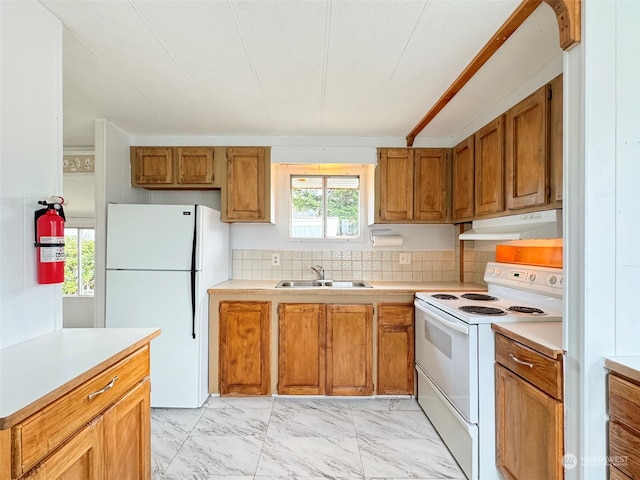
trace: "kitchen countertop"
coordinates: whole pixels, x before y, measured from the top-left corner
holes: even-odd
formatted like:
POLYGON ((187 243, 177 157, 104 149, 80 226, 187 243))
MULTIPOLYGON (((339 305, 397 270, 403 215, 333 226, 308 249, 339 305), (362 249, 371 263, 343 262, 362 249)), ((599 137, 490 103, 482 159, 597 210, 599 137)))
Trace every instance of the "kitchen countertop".
POLYGON ((139 348, 160 334, 160 330, 152 328, 74 328, 58 330, 0 350, 0 429, 9 428, 34 413, 32 405, 40 399, 55 400, 103 370, 105 366, 115 363, 139 348))
POLYGON ((604 366, 611 371, 617 373, 630 379, 640 383, 640 356, 613 356, 611 357, 605 357, 604 362, 604 366))
POLYGON ((230 280, 208 288, 208 294, 269 294, 307 295, 311 292, 318 295, 331 295, 347 293, 351 295, 392 294, 396 293, 413 294, 420 291, 486 291, 486 287, 475 283, 447 282, 440 281, 424 282, 382 281, 364 280, 374 288, 351 288, 317 287, 277 288, 275 286, 282 280, 230 280))
POLYGON ((562 346, 562 322, 516 322, 512 323, 492 323, 492 329, 497 332, 528 347, 552 358, 556 358, 564 353, 562 346))

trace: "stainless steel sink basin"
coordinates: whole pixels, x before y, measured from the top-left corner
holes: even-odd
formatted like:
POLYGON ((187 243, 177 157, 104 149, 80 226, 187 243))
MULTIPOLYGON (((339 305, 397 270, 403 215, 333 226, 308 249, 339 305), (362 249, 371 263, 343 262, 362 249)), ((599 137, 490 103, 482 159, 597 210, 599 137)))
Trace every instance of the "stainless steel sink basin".
POLYGON ((344 288, 372 288, 372 286, 366 282, 358 280, 282 280, 276 286, 276 288, 300 288, 321 287, 344 288))

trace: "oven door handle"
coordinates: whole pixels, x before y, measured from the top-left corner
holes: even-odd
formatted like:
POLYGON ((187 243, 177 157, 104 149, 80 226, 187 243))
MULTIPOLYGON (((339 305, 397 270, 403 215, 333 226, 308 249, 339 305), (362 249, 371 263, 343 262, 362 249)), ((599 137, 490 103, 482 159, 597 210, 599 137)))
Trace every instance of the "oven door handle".
POLYGON ((450 321, 435 312, 429 310, 424 307, 416 300, 414 302, 414 307, 426 314, 430 317, 442 324, 446 327, 469 336, 469 328, 464 325, 460 323, 450 321))

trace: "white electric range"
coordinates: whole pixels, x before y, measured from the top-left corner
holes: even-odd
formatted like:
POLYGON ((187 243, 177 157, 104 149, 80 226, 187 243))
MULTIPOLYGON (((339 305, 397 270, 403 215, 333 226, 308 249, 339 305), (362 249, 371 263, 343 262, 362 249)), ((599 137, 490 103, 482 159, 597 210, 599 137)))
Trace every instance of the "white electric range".
POLYGON ((563 269, 491 262, 486 266, 484 279, 488 286, 487 292, 417 292, 415 300, 415 356, 418 379, 418 402, 454 456, 469 479, 491 480, 500 478, 495 465, 495 414, 494 339, 490 323, 545 321, 561 321, 563 305, 563 269))

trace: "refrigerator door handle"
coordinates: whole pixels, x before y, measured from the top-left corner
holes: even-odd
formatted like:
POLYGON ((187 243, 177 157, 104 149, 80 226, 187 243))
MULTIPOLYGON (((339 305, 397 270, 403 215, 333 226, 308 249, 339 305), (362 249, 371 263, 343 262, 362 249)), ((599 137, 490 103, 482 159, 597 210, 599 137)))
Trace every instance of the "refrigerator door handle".
POLYGON ((197 237, 197 231, 198 219, 197 215, 199 206, 195 205, 194 212, 194 227, 192 247, 191 268, 191 294, 192 316, 192 338, 195 339, 196 337, 195 327, 196 321, 196 259, 197 237))

